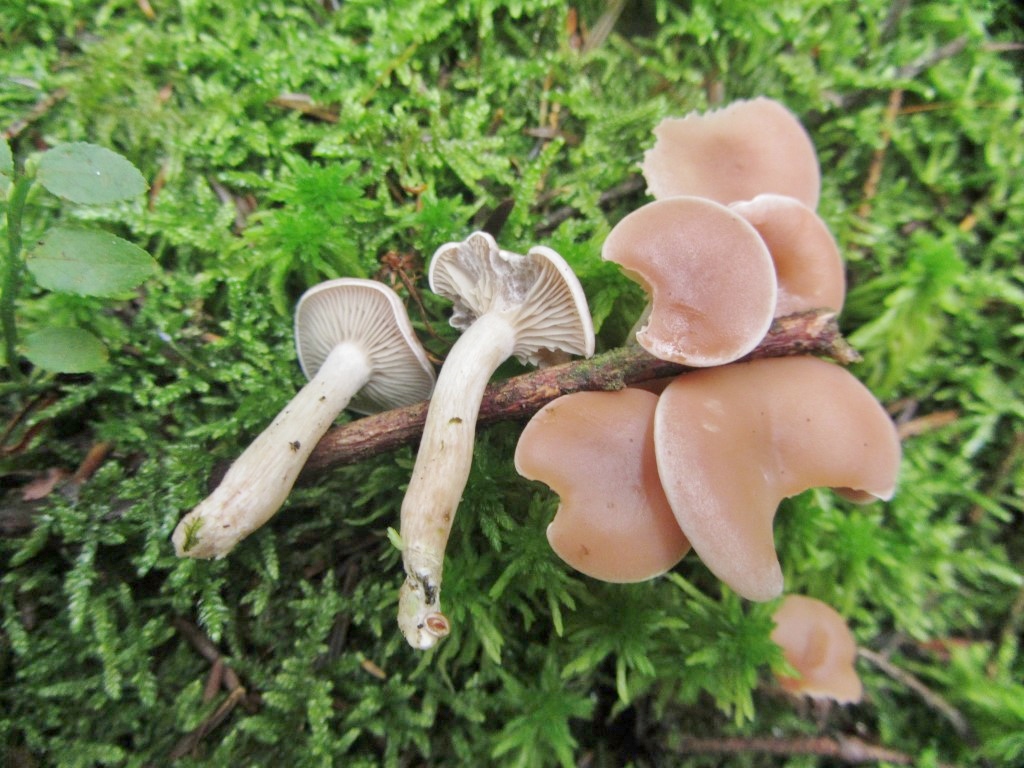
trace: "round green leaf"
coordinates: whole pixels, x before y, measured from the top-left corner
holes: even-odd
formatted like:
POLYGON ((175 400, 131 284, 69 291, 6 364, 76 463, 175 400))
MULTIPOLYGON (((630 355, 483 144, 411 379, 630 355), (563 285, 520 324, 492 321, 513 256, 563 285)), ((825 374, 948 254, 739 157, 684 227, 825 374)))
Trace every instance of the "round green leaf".
POLYGON ((52 148, 43 154, 39 164, 37 179, 51 193, 73 202, 87 204, 107 204, 136 197, 148 189, 145 180, 133 164, 121 155, 99 146, 86 143, 69 143, 52 148))
POLYGON ((157 270, 157 264, 145 250, 113 234, 101 231, 54 228, 46 233, 26 259, 26 266, 41 286, 51 290, 87 296, 116 296, 135 288, 157 270))
POLYGON ((91 333, 83 329, 72 327, 44 328, 27 336, 24 341, 24 354, 35 366, 55 372, 64 373, 81 373, 94 371, 104 366, 108 359, 108 351, 101 341, 91 333))

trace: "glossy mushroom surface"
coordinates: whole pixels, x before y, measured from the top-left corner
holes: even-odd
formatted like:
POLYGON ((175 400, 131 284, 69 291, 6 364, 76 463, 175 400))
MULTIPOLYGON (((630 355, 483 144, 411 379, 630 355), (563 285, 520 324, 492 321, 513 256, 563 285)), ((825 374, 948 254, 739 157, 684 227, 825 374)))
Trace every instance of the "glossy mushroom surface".
POLYGON ((661 394, 655 416, 655 454, 663 487, 678 522, 699 557, 714 574, 742 597, 758 601, 770 600, 783 592, 783 577, 774 546, 773 521, 780 501, 815 486, 851 489, 866 498, 889 499, 894 492, 901 451, 893 421, 865 386, 845 369, 815 358, 794 357, 761 360, 693 372, 679 377, 661 394))
POLYGON ((776 316, 817 309, 830 309, 838 313, 842 309, 846 290, 845 267, 837 244, 824 221, 811 209, 794 198, 771 194, 762 194, 750 200, 731 204, 730 208, 751 223, 764 240, 775 266, 778 283, 776 316))
POLYGON ((770 98, 761 97, 750 100, 733 102, 724 108, 703 113, 694 112, 682 118, 666 118, 654 128, 656 143, 644 156, 642 171, 652 197, 659 199, 680 195, 705 197, 724 204, 750 199, 762 193, 773 193, 796 198, 812 209, 817 207, 820 191, 820 169, 812 141, 797 117, 784 106, 770 98))
POLYGON ((551 249, 539 246, 522 255, 499 249, 492 236, 477 231, 464 241, 442 245, 432 259, 429 275, 431 290, 454 301, 451 325, 463 331, 444 361, 431 401, 410 482, 401 507, 401 539, 405 578, 399 594, 398 624, 407 641, 415 648, 428 649, 449 633, 451 625, 439 606, 444 554, 454 518, 471 469, 477 419, 485 385, 499 365, 513 355, 524 362, 543 362, 555 351, 590 356, 594 349, 594 332, 583 289, 565 261, 551 249))
POLYGON ((267 522, 280 508, 316 444, 343 409, 352 404, 366 411, 410 404, 429 397, 435 374, 414 334, 402 303, 390 288, 378 282, 342 277, 310 288, 297 303, 295 322, 296 342, 303 370, 310 380, 234 462, 217 488, 178 523, 172 538, 177 555, 198 558, 223 557, 239 542, 267 522))
POLYGON ((647 580, 670 570, 689 551, 689 543, 679 527, 662 490, 654 456, 653 425, 657 396, 642 390, 626 389, 614 392, 582 392, 558 397, 536 413, 521 434, 515 453, 515 466, 520 475, 547 484, 560 498, 560 505, 546 533, 550 544, 561 559, 580 572, 603 581, 623 583, 647 580))
POLYGON ((612 229, 603 246, 602 258, 620 264, 629 276, 644 286, 650 297, 651 306, 646 325, 637 333, 637 341, 651 354, 664 360, 700 367, 719 365, 730 362, 750 352, 767 333, 775 313, 777 293, 775 270, 767 246, 752 225, 740 215, 715 201, 694 197, 678 197, 652 202, 628 214, 612 229))
POLYGON ((770 638, 782 648, 786 660, 798 673, 797 677, 777 675, 780 685, 789 692, 818 699, 832 699, 842 704, 859 702, 864 691, 855 667, 857 648, 855 640, 846 622, 838 612, 822 601, 801 595, 786 595, 773 615, 776 624, 770 638))

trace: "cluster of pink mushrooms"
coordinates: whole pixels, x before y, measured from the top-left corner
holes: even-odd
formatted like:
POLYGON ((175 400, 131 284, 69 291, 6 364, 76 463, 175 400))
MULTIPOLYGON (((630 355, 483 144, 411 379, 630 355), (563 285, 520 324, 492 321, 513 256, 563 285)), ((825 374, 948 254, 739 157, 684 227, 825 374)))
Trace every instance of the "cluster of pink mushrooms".
MULTIPOLYGON (((603 245, 603 258, 617 263, 646 289, 651 302, 635 341, 656 357, 700 369, 666 382, 659 393, 637 389, 570 394, 550 402, 526 425, 514 457, 520 475, 543 482, 560 496, 560 505, 547 534, 552 547, 563 560, 584 574, 608 582, 634 582, 652 578, 674 567, 691 548, 714 575, 745 599, 767 602, 783 594, 783 573, 774 548, 773 521, 781 500, 815 487, 828 487, 857 504, 893 496, 901 448, 892 420, 871 393, 843 367, 812 357, 792 357, 736 363, 761 341, 775 317, 807 310, 841 311, 845 292, 844 267, 835 240, 816 212, 821 178, 813 145, 797 118, 776 102, 762 98, 733 104, 717 112, 662 121, 642 169, 655 200, 625 216, 613 229, 603 245)), ((849 701, 859 698, 859 685, 851 684, 853 638, 838 613, 811 598, 788 596, 776 614, 776 639, 808 685, 807 693, 849 701), (833 690, 808 663, 839 659, 833 690)))
MULTIPOLYGON (((581 573, 609 582, 637 582, 668 572, 692 548, 713 573, 743 598, 766 602, 783 594, 783 576, 774 548, 773 521, 780 500, 813 487, 830 487, 854 503, 892 496, 901 450, 892 422, 870 392, 841 367, 809 356, 736 363, 759 344, 776 317, 806 310, 841 310, 845 289, 843 264, 835 241, 816 212, 821 176, 812 143, 796 118, 778 103, 764 98, 734 104, 718 112, 662 121, 642 169, 655 200, 624 217, 606 238, 602 255, 645 286, 651 301, 635 340, 654 356, 698 369, 655 388, 570 394, 550 402, 524 429, 514 458, 521 475, 546 483, 561 499, 547 536, 556 554, 581 573)), ((475 427, 484 388, 498 366, 510 357, 541 366, 594 352, 594 332, 583 289, 562 257, 541 245, 522 255, 501 250, 490 235, 478 232, 438 249, 430 263, 429 287, 455 304, 451 324, 462 332, 436 376, 397 296, 381 282, 344 278, 313 286, 298 302, 295 319, 296 347, 309 382, 233 464, 217 489, 179 522, 172 539, 179 557, 221 557, 277 513, 314 446, 343 408, 366 413, 430 399, 425 429, 401 512, 400 536, 405 578, 399 596, 398 624, 411 646, 428 649, 451 631, 440 604, 444 552, 472 460, 475 427)), ((850 631, 835 611, 809 598, 790 595, 778 607, 774 637, 800 677, 782 679, 787 688, 846 701, 859 699, 850 631)))

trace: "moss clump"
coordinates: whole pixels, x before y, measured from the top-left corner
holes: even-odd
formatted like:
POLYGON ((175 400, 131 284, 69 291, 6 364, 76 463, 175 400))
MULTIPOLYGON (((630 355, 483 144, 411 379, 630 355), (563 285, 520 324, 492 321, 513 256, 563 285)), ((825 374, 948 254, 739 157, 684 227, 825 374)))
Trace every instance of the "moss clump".
POLYGON ((152 189, 140 204, 85 211, 30 198, 24 222, 27 243, 55 223, 97 219, 154 254, 163 269, 137 296, 101 304, 26 288, 17 319, 26 328, 63 318, 88 325, 111 349, 110 365, 94 374, 3 383, 0 525, 0 762, 13 766, 180 765, 710 765, 712 748, 747 744, 743 765, 779 764, 742 739, 779 734, 795 762, 805 734, 854 735, 925 762, 1015 764, 1024 754, 1020 643, 1021 545, 1024 194, 1019 13, 1010 2, 836 3, 564 3, 551 0, 404 0, 394 3, 203 0, 174 4, 42 0, 0 13, 0 118, 19 164, 48 144, 84 140, 119 151, 142 170, 152 189), (640 291, 598 256, 609 226, 645 200, 636 172, 656 121, 719 101, 763 94, 784 102, 807 123, 825 169, 821 209, 848 259, 851 294, 840 322, 865 359, 852 370, 876 389, 907 433, 901 489, 891 504, 855 508, 817 491, 786 502, 775 531, 789 589, 827 600, 850 620, 858 641, 923 682, 936 698, 924 698, 881 668, 861 660, 867 703, 814 718, 779 694, 768 671, 782 659, 769 640, 771 606, 752 606, 723 591, 695 558, 686 558, 669 577, 631 588, 596 584, 568 571, 548 550, 542 533, 557 501, 541 487, 517 478, 510 463, 519 427, 507 423, 484 429, 446 563, 446 597, 457 632, 429 656, 411 653, 393 625, 400 558, 388 539, 412 462, 407 449, 336 470, 294 494, 284 512, 223 562, 178 561, 168 539, 178 519, 202 497, 215 466, 234 457, 302 383, 290 343, 290 307, 310 281, 346 274, 376 276, 397 286, 431 351, 442 356, 455 335, 445 324, 446 304, 427 292, 421 269, 434 248, 490 221, 513 251, 541 241, 560 252, 583 279, 604 349, 620 345, 642 306, 640 291), (94 445, 107 446, 104 461, 48 492, 39 481, 52 471, 74 472, 94 445), (969 730, 946 729, 938 700, 960 712, 969 730))

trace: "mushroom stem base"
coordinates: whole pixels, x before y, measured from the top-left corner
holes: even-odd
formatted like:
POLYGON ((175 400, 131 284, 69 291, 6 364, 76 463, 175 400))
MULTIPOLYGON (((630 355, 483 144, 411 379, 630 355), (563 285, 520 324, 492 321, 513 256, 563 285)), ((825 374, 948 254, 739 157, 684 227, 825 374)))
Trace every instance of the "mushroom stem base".
POLYGON ((232 465, 215 491, 179 521, 172 537, 178 557, 208 558, 223 557, 240 541, 266 523, 280 508, 314 447, 352 397, 369 379, 370 369, 365 355, 355 346, 344 344, 333 349, 316 374, 296 395, 232 465))
POLYGON ((481 315, 463 334, 450 351, 440 372, 429 407, 416 461, 401 510, 401 534, 406 579, 400 591, 398 621, 402 633, 413 647, 427 650, 448 633, 451 626, 439 607, 444 554, 455 515, 471 469, 476 426, 481 400, 488 381, 498 366, 512 354, 515 340, 513 327, 498 313, 481 315))

